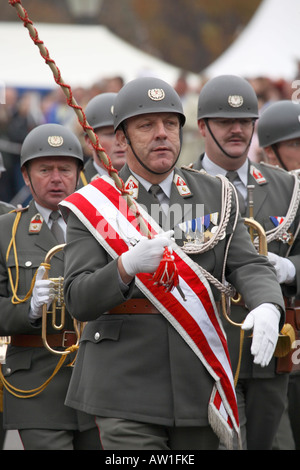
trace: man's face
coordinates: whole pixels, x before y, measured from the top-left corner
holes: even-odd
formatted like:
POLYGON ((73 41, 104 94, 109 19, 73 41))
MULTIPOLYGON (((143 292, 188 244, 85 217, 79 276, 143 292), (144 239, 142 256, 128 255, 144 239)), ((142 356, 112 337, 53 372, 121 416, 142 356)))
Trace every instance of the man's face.
MULTIPOLYGON (((281 159, 283 164, 288 171, 296 170, 300 170, 300 138, 295 138, 297 139, 292 139, 281 142, 277 144, 277 150, 281 159)), ((276 155, 271 147, 267 147, 265 150, 270 164, 281 166, 281 162, 278 160, 276 155)))
POLYGON ((143 167, 135 157, 130 146, 127 143, 123 131, 117 131, 117 137, 120 143, 127 146, 126 156, 128 164, 132 171, 138 174, 151 182, 162 180, 172 171, 180 151, 180 125, 178 115, 174 113, 150 113, 128 119, 126 123, 126 134, 136 154, 146 167, 160 175, 154 175, 143 167))
MULTIPOLYGON (((109 157, 114 168, 119 171, 124 165, 126 160, 126 155, 124 149, 121 148, 116 138, 113 126, 105 126, 107 127, 100 128, 95 131, 99 138, 100 143, 109 157)), ((99 164, 98 160, 96 160, 96 163, 99 164)))
POLYGON ((41 157, 30 161, 28 169, 23 166, 22 169, 22 173, 25 183, 30 189, 35 201, 44 207, 52 210, 56 210, 59 203, 68 196, 74 192, 77 184, 78 174, 78 164, 77 159, 70 157, 41 157))
POLYGON ((216 118, 208 120, 208 124, 216 140, 224 151, 229 154, 232 158, 226 156, 218 146, 212 137, 206 125, 204 120, 201 119, 198 124, 201 133, 205 140, 205 150, 210 159, 220 166, 229 170, 234 166, 238 168, 243 164, 247 157, 247 150, 253 131, 253 120, 245 118, 241 119, 216 118))

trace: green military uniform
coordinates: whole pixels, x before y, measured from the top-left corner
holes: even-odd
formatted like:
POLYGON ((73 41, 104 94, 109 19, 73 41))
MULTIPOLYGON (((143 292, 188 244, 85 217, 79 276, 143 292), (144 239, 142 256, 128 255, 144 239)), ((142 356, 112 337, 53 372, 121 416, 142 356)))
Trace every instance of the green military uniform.
POLYGON ((82 187, 96 178, 100 176, 102 175, 100 174, 105 174, 105 170, 103 168, 103 173, 99 174, 100 167, 98 171, 97 170, 94 164, 94 160, 90 157, 85 163, 83 170, 81 172, 80 179, 78 185, 78 189, 82 187))
MULTIPOLYGON (((67 355, 63 364, 59 364, 60 356, 54 353, 56 349, 62 351, 76 343, 73 321, 67 310, 63 330, 56 331, 51 324, 51 315, 48 316, 47 340, 52 352, 46 349, 41 337, 43 306, 52 302, 53 298, 51 278, 63 277, 64 263, 63 251, 59 251, 50 261, 51 268, 46 279, 42 279, 46 268, 40 265, 45 261, 46 254, 56 245, 64 243, 64 222, 50 219, 57 214, 57 205, 61 197, 74 191, 83 160, 82 150, 79 140, 69 129, 57 124, 44 124, 33 129, 26 137, 22 145, 20 164, 23 177, 33 195, 33 199, 28 207, 0 217, 1 240, 0 245, 0 336, 9 336, 11 340, 7 350, 6 362, 1 367, 1 379, 4 386, 3 417, 5 429, 18 429, 25 449, 29 450, 100 449, 99 433, 91 416, 76 413, 64 404, 66 392, 72 373, 71 365, 74 358, 74 352, 67 355)), ((60 311, 57 307, 57 324, 60 318, 60 311)))
MULTIPOLYGON (((250 351, 251 340, 246 333, 243 345, 242 358, 238 386, 245 390, 249 390, 248 396, 254 397, 249 402, 249 410, 244 408, 244 403, 240 403, 242 413, 247 415, 247 443, 249 448, 271 448, 272 444, 284 407, 289 374, 280 375, 276 373, 277 358, 273 359, 268 366, 263 368, 253 363, 253 358, 250 351), (265 400, 261 400, 263 386, 265 386, 265 400), (261 422, 261 427, 257 424, 261 422)), ((261 224, 265 231, 275 229, 273 217, 283 217, 287 214, 292 196, 294 185, 294 178, 284 170, 268 165, 249 162, 248 169, 248 185, 254 185, 253 196, 253 218, 261 224), (258 170, 259 179, 254 177, 253 167, 258 170)), ((299 236, 297 236, 288 257, 296 267, 296 278, 295 283, 288 285, 282 285, 283 292, 287 297, 299 296, 300 276, 299 236)), ((224 327, 227 333, 229 349, 233 370, 237 369, 240 341, 240 330, 224 320, 224 327)), ((280 256, 285 257, 290 245, 280 240, 274 240, 268 245, 268 250, 280 256)), ((231 304, 231 318, 238 323, 242 322, 247 311, 244 306, 231 304)), ((296 231, 299 220, 299 207, 289 229, 292 235, 296 231)), ((198 170, 202 169, 202 156, 192 167, 198 170)), ((257 294, 255 290, 251 290, 251 295, 255 298, 257 294)), ((249 217, 249 205, 245 215, 249 217)))
POLYGON ((0 215, 2 215, 7 213, 15 209, 15 208, 16 207, 11 204, 7 203, 3 201, 0 201, 0 215))
MULTIPOLYGON (((185 342, 162 315, 106 314, 129 298, 144 298, 143 294, 133 284, 125 295, 121 289, 118 278, 117 261, 109 259, 106 252, 76 217, 71 212, 68 221, 65 272, 65 297, 68 308, 73 310, 77 319, 88 322, 84 330, 66 401, 68 405, 85 412, 100 416, 121 418, 166 426, 192 427, 208 425, 208 403, 213 384, 212 377, 185 342)), ((266 258, 258 256, 248 236, 243 221, 239 219, 229 250, 227 266, 227 278, 246 298, 251 309, 265 302, 272 302, 283 306, 283 301, 276 277, 266 258)), ((189 189, 187 196, 181 196, 173 181, 169 206, 179 205, 181 218, 167 218, 166 229, 174 227, 176 240, 181 247, 186 240, 179 228, 184 213, 190 221, 194 218, 197 204, 204 204, 206 214, 221 214, 222 198, 220 181, 213 177, 186 170, 175 169, 175 173, 181 176, 189 189)), ((227 240, 233 229, 235 213, 234 203, 226 235, 213 249, 201 254, 191 255, 194 261, 220 280, 222 276, 224 256, 227 240)), ((136 193, 137 201, 149 210, 154 200, 140 183, 136 193)), ((119 174, 125 184, 132 175, 126 164, 119 174)), ((220 299, 220 291, 212 287, 216 299, 220 299)))
MULTIPOLYGON (((31 229, 32 219, 36 219, 38 212, 32 200, 28 208, 22 210, 22 214, 16 233, 16 254, 11 250, 8 259, 6 259, 7 250, 11 239, 12 227, 16 217, 16 213, 3 215, 0 220, 1 239, 0 244, 0 276, 1 280, 0 295, 1 314, 0 319, 0 335, 11 336, 11 343, 8 348, 6 362, 2 367, 4 376, 10 384, 22 390, 31 390, 41 385, 50 377, 58 363, 59 357, 49 352, 42 345, 34 346, 36 341, 40 344, 41 338, 41 327, 31 325, 28 318, 30 299, 16 305, 12 304, 12 287, 9 281, 8 270, 11 269, 13 279, 16 283, 16 268, 19 268, 19 283, 17 293, 18 297, 23 298, 29 290, 31 282, 35 272, 44 259, 48 251, 58 243, 45 222, 41 223, 40 229, 36 232, 31 229)), ((73 370, 69 365, 74 358, 73 352, 67 358, 63 367, 44 390, 38 396, 28 399, 18 398, 4 389, 4 408, 3 413, 5 429, 39 429, 66 430, 72 433, 91 430, 91 437, 90 449, 99 448, 98 438, 92 417, 83 413, 78 413, 64 404, 64 399, 73 370), (96 441, 93 436, 95 431, 96 441)), ((52 258, 50 276, 54 277, 63 276, 63 269, 64 257, 63 252, 59 252, 52 258)), ((74 331, 73 321, 68 313, 64 330, 74 331)), ((53 334, 57 332, 51 327, 49 317, 48 338, 51 347, 53 334)), ((61 341, 63 336, 61 332, 61 341)))

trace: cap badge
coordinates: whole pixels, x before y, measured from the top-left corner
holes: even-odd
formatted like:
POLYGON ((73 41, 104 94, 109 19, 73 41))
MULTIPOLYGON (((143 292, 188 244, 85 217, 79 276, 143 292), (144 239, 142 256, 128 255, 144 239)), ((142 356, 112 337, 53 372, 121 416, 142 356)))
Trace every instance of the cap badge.
POLYGON ((237 108, 242 106, 243 104, 243 97, 239 95, 230 95, 228 98, 228 102, 231 107, 237 108))
POLYGON ((154 88, 156 89, 151 89, 148 91, 148 95, 151 100, 155 101, 159 101, 164 99, 165 97, 165 93, 163 89, 162 89, 154 88))
POLYGON ((49 136, 48 138, 48 142, 50 146, 54 147, 58 147, 62 145, 63 145, 63 137, 61 136, 49 136))

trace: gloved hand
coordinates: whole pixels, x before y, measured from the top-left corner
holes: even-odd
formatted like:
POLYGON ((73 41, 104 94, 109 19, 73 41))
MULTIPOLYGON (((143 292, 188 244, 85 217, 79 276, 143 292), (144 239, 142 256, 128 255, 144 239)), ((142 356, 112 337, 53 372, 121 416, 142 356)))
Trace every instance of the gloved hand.
POLYGON ((127 274, 133 277, 137 274, 142 272, 145 273, 151 273, 155 272, 159 265, 163 255, 165 247, 170 245, 172 242, 171 238, 174 233, 173 229, 169 231, 161 233, 154 238, 153 239, 143 238, 133 247, 121 255, 123 267, 127 274))
POLYGON ((274 267, 276 272, 277 277, 279 284, 284 283, 288 284, 294 281, 296 273, 296 270, 294 265, 289 259, 281 257, 273 253, 269 252, 268 253, 268 258, 270 262, 274 267))
POLYGON ((43 304, 47 304, 47 309, 51 303, 53 299, 55 294, 53 281, 47 279, 43 279, 45 272, 45 266, 40 266, 37 271, 35 283, 33 288, 30 306, 30 310, 29 315, 30 319, 35 320, 42 317, 43 304))
POLYGON ((278 339, 279 330, 280 312, 272 303, 264 303, 249 312, 242 326, 242 330, 249 330, 253 328, 253 336, 251 348, 251 352, 254 357, 254 363, 264 367, 268 365, 273 355, 278 339))

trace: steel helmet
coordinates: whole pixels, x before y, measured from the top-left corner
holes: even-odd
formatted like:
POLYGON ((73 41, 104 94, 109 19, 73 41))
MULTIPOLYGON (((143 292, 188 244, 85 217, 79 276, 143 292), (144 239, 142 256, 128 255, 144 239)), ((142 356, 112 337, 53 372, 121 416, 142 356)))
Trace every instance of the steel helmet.
POLYGON ((181 126, 185 124, 185 118, 181 101, 177 93, 174 88, 164 81, 158 78, 152 77, 141 77, 128 82, 118 93, 114 107, 114 126, 115 130, 128 118, 144 114, 151 113, 170 112, 179 114, 181 126))
POLYGON ((258 102, 256 94, 253 88, 247 80, 238 76, 232 75, 221 75, 208 81, 203 87, 199 95, 198 104, 198 120, 208 118, 250 118, 257 119, 259 115, 258 112, 258 102))
POLYGON ((279 142, 296 138, 300 138, 300 104, 289 100, 280 100, 282 101, 275 102, 269 105, 262 113, 258 121, 257 130, 260 147, 264 148, 265 147, 270 146, 279 142))
POLYGON ((101 93, 90 100, 85 108, 85 112, 86 118, 89 124, 95 129, 102 127, 110 126, 114 126, 113 113, 114 103, 117 93, 101 93))
POLYGON ((71 130, 60 124, 42 124, 42 125, 35 127, 26 137, 23 142, 21 149, 21 162, 20 160, 21 168, 26 162, 39 157, 46 157, 57 156, 61 157, 65 156, 69 157, 73 157, 79 160, 82 166, 84 160, 82 148, 79 140, 71 130))

